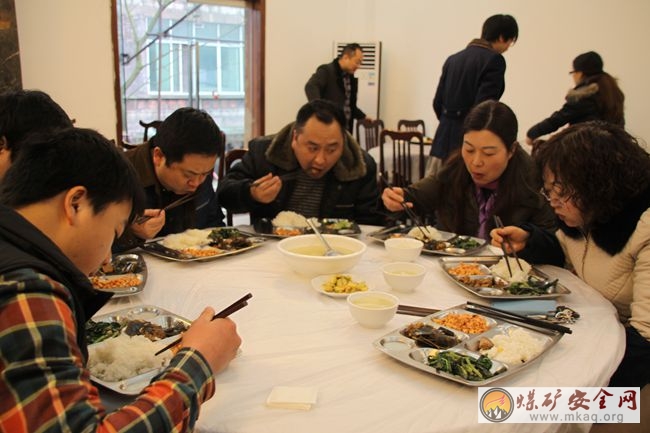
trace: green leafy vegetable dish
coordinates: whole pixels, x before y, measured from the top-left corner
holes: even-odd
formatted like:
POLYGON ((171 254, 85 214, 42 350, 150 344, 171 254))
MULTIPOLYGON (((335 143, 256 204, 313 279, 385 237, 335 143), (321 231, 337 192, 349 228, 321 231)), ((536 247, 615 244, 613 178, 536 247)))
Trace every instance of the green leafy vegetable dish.
POLYGON ((490 370, 492 367, 492 362, 486 355, 481 355, 478 359, 452 351, 441 351, 434 354, 430 354, 427 359, 429 365, 437 370, 459 376, 467 380, 474 381, 481 381, 495 376, 490 370))

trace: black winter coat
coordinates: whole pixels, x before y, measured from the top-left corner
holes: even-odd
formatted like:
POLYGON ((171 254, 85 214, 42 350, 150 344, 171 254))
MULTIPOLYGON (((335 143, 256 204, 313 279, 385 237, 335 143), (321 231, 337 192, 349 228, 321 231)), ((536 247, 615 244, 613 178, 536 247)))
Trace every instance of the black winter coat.
POLYGON ((433 102, 433 108, 439 122, 433 141, 431 155, 439 158, 444 159, 462 144, 462 129, 464 118, 475 105, 486 100, 499 100, 505 89, 504 75, 506 68, 506 62, 502 55, 495 51, 487 41, 475 39, 463 50, 447 58, 444 65, 433 102))
POLYGON ((527 133, 527 137, 533 140, 539 137, 553 132, 567 124, 575 124, 588 121, 601 119, 601 115, 596 98, 599 88, 597 83, 586 84, 586 82, 578 85, 567 93, 566 98, 566 102, 560 110, 555 112, 549 117, 530 128, 527 133))
MULTIPOLYGON (((346 73, 339 67, 338 58, 327 64, 320 65, 305 85, 305 92, 309 102, 315 99, 323 99, 328 100, 334 103, 342 109, 345 103, 345 90, 343 81, 343 77, 346 73)), ((351 93, 350 98, 351 118, 346 126, 347 131, 352 132, 354 119, 364 119, 367 115, 357 107, 358 79, 349 73, 350 77, 351 93)))

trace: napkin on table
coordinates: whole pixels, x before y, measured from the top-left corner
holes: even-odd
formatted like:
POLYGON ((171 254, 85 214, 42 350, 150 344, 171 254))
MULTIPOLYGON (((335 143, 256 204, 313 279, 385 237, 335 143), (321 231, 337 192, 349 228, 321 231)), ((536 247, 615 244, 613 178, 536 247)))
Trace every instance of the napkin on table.
POLYGON ((317 398, 317 388, 313 387, 303 387, 275 386, 267 398, 266 405, 273 408, 278 408, 300 410, 306 411, 311 409, 312 405, 316 404, 317 398))

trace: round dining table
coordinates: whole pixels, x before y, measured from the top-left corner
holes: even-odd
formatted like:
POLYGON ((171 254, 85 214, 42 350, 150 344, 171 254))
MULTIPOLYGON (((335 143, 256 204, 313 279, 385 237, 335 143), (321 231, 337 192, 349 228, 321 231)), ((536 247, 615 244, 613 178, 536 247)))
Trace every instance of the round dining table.
MULTIPOLYGON (((220 310, 249 292, 253 295, 247 306, 231 316, 242 338, 241 352, 224 371, 216 376, 216 394, 202 405, 196 427, 197 432, 242 433, 353 433, 508 432, 523 431, 518 424, 478 423, 478 388, 457 383, 400 363, 375 348, 372 343, 382 336, 419 318, 398 314, 382 329, 370 329, 360 326, 350 315, 345 298, 333 298, 313 290, 309 279, 289 269, 277 247, 277 239, 269 239, 259 247, 239 254, 198 262, 176 262, 144 254, 149 275, 144 289, 140 294, 111 300, 98 314, 104 314, 133 306, 154 305, 190 319, 197 317, 206 305, 220 310), (317 388, 317 403, 308 411, 272 408, 265 405, 269 393, 276 386, 317 388)), ((542 265, 541 270, 568 288, 572 292, 558 299, 558 304, 568 306, 580 314, 579 320, 569 326, 574 333, 565 335, 545 353, 525 368, 492 384, 501 387, 604 387, 623 356, 625 345, 624 331, 612 304, 568 270, 542 265)), ((440 266, 439 256, 421 255, 416 261, 426 267, 427 272, 421 285, 412 293, 394 292, 402 304, 446 310, 469 301, 486 302, 451 281, 440 266)), ((367 232, 379 228, 364 226, 359 238, 367 243, 367 250, 352 272, 363 277, 371 289, 390 292, 380 268, 390 260, 382 244, 367 237, 367 232)), ((590 424, 549 424, 526 424, 525 432, 589 431, 590 424)), ((127 403, 133 398, 100 388, 102 399, 108 408, 127 403)), ((489 246, 480 251, 482 255, 495 254, 489 246)))

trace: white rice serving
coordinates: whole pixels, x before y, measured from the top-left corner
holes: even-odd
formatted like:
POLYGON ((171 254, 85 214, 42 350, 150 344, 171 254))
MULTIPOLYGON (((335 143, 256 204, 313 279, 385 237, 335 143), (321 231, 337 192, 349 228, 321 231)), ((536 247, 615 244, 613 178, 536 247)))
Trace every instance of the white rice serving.
POLYGON ((526 362, 533 358, 543 351, 544 347, 544 343, 539 339, 527 332, 519 328, 509 329, 508 334, 499 334, 492 337, 490 339, 494 345, 491 349, 481 351, 481 353, 486 355, 492 359, 506 363, 516 365, 526 362))
POLYGON ((292 211, 280 211, 272 221, 272 225, 276 227, 298 227, 302 228, 309 227, 305 217, 302 215, 292 211))
POLYGON ((421 230, 417 226, 410 229, 407 235, 411 237, 415 238, 424 242, 436 240, 441 240, 442 236, 438 230, 434 227, 427 225, 421 230), (425 234, 422 233, 423 230, 425 234))
POLYGON ((497 264, 493 265, 490 269, 493 275, 497 276, 510 283, 521 282, 526 282, 532 269, 531 265, 525 261, 521 259, 518 260, 523 270, 519 266, 516 259, 513 257, 508 257, 508 262, 513 275, 511 277, 504 257, 497 264))
POLYGON ((162 245, 171 249, 180 250, 191 248, 199 248, 209 244, 210 240, 207 236, 211 233, 212 229, 190 229, 180 233, 167 235, 161 242, 162 245))
POLYGON ((165 346, 160 341, 154 342, 141 335, 131 337, 122 333, 117 337, 106 340, 100 343, 89 346, 89 356, 88 367, 93 377, 108 382, 115 382, 127 379, 167 365, 171 357, 171 352, 167 351, 158 356, 154 356, 155 352, 165 346))

